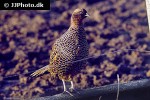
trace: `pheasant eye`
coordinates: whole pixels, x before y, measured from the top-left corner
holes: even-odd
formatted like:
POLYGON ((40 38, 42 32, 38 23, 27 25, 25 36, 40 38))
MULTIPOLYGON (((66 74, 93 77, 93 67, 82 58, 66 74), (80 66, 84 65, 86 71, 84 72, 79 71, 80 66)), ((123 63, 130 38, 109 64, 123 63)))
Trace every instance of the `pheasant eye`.
POLYGON ((82 11, 80 11, 79 13, 81 16, 82 12, 82 11))

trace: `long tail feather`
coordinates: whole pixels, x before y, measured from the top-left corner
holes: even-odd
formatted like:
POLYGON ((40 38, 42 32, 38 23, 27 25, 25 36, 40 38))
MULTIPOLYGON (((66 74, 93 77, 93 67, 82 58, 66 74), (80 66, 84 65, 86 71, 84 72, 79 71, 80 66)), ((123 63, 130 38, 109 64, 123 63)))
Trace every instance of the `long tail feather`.
POLYGON ((45 65, 47 66, 41 68, 37 70, 31 74, 32 77, 37 76, 38 76, 49 70, 50 66, 49 65, 45 65))

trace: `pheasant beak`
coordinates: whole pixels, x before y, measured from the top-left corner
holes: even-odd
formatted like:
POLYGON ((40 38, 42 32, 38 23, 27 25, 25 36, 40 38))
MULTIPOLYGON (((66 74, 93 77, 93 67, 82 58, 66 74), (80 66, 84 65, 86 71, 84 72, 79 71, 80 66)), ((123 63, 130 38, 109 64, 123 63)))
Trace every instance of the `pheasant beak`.
POLYGON ((85 17, 86 15, 86 17, 90 17, 88 13, 86 13, 85 17))

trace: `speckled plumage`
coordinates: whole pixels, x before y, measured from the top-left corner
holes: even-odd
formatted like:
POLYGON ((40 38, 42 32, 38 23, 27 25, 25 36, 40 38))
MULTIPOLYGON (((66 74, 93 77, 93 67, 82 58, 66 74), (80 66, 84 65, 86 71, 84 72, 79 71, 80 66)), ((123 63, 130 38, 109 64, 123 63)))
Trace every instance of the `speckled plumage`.
POLYGON ((50 65, 53 65, 55 68, 55 72, 52 72, 58 74, 59 78, 62 79, 70 81, 73 76, 80 72, 81 69, 85 67, 86 61, 84 61, 73 63, 68 63, 71 62, 85 58, 88 56, 88 44, 86 39, 86 35, 83 26, 79 26, 81 27, 70 27, 60 38, 56 40, 53 46, 52 51, 50 58, 50 65))

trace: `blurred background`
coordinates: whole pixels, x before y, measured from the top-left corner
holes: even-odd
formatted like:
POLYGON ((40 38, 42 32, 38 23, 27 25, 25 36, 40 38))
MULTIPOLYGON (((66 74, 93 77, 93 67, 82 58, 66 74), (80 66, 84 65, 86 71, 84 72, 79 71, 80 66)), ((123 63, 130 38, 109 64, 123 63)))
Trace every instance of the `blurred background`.
POLYGON ((62 82, 58 79, 54 79, 47 73, 38 77, 31 78, 30 74, 36 70, 48 64, 49 64, 49 54, 51 47, 55 40, 61 36, 68 28, 70 24, 70 20, 71 14, 76 8, 85 8, 88 12, 91 17, 85 19, 84 24, 87 35, 87 39, 90 47, 90 56, 98 56, 100 57, 95 57, 88 60, 88 65, 77 75, 74 78, 75 88, 82 89, 99 86, 116 83, 117 81, 117 73, 120 77, 120 83, 128 82, 134 80, 138 80, 150 77, 150 53, 139 52, 135 51, 129 51, 125 50, 120 52, 114 53, 110 53, 110 51, 115 50, 125 49, 150 50, 150 35, 148 32, 148 23, 146 11, 146 5, 144 0, 78 0, 51 0, 51 10, 25 10, 17 10, 5 11, 1 10, 0 13, 0 99, 5 97, 22 98, 43 96, 48 95, 52 95, 63 92, 62 82), (99 55, 106 53, 106 55, 102 56, 99 55))

